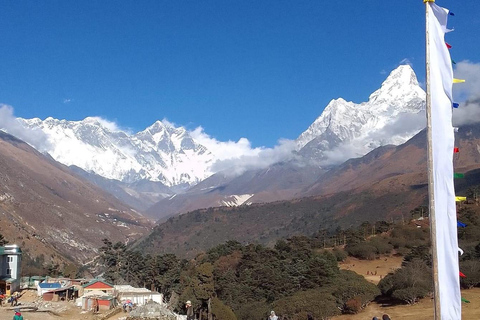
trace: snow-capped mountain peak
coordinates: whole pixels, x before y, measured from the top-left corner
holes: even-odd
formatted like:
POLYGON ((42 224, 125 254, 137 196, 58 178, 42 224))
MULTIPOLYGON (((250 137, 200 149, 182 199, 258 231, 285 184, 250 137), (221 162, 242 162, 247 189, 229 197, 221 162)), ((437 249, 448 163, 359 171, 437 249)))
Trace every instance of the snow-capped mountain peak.
POLYGON ((157 121, 143 131, 133 134, 126 133, 118 128, 115 124, 97 117, 88 117, 80 121, 57 120, 50 117, 42 121, 38 118, 32 119, 18 119, 24 126, 33 129, 39 129, 45 133, 48 138, 51 148, 47 152, 58 161, 68 165, 75 165, 89 172, 93 172, 107 178, 128 182, 143 180, 159 181, 168 186, 196 184, 211 174, 209 170, 213 157, 205 148, 194 141, 184 127, 176 127, 165 121, 157 121))
POLYGON ((419 85, 415 74, 409 65, 401 65, 390 73, 379 89, 370 95, 369 101, 358 104, 346 101, 341 98, 331 101, 310 127, 297 138, 297 145, 301 154, 310 159, 320 160, 325 158, 325 151, 332 151, 340 146, 344 147, 345 155, 337 154, 339 161, 346 160, 350 157, 363 155, 374 148, 382 145, 403 143, 424 127, 423 118, 419 114, 425 109, 425 93, 419 85), (412 115, 410 123, 402 127, 398 122, 412 115))
MULTIPOLYGON (((217 159, 205 146, 198 143, 185 128, 176 126, 166 120, 156 121, 144 130, 136 133, 129 132, 118 128, 116 124, 98 117, 88 117, 79 121, 58 120, 50 117, 44 120, 38 119, 17 119, 27 128, 42 131, 48 140, 48 148, 44 148, 54 159, 67 165, 74 165, 107 178, 130 182, 141 180, 159 181, 168 186, 184 186, 196 184, 214 173, 212 167, 217 159)), ((298 156, 316 160, 325 158, 327 153, 335 153, 338 161, 365 154, 373 148, 386 144, 401 144, 422 129, 423 122, 418 122, 414 118, 424 110, 425 93, 420 87, 411 66, 403 65, 391 72, 379 89, 371 94, 368 101, 359 104, 340 98, 331 100, 319 117, 296 139, 298 156)))
POLYGON ((425 99, 425 92, 420 87, 418 83, 417 78, 412 68, 408 65, 400 65, 397 69, 393 70, 387 78, 382 84, 380 88, 370 95, 369 100, 370 105, 386 104, 387 103, 391 106, 393 106, 397 109, 401 109, 408 106, 405 102, 410 99, 417 98, 425 99))

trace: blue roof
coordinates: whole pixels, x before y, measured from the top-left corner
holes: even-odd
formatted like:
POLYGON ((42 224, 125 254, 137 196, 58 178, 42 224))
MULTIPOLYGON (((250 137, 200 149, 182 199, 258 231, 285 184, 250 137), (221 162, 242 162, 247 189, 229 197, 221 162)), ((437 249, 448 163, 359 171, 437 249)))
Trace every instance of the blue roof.
POLYGON ((61 284, 57 282, 53 283, 40 283, 39 286, 40 288, 45 289, 51 289, 60 288, 61 286, 61 284))

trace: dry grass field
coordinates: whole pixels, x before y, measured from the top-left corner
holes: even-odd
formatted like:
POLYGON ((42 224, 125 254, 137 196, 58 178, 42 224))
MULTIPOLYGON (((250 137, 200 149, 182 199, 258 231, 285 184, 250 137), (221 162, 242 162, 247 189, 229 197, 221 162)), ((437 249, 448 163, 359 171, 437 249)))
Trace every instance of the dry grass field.
MULTIPOLYGON (((377 303, 373 302, 361 313, 354 315, 345 315, 334 317, 331 320, 370 320, 376 315, 379 319, 384 314, 388 314, 392 320, 406 319, 423 320, 433 320, 433 299, 422 299, 419 303, 412 305, 383 306, 377 303)), ((380 281, 380 279, 390 272, 400 267, 402 262, 402 258, 393 256, 370 261, 360 260, 350 257, 340 264, 340 268, 354 271, 363 276, 368 280, 376 284, 380 281)), ((480 288, 474 288, 474 289, 462 291, 462 297, 470 301, 470 303, 462 303, 462 320, 480 320, 480 288)))
MULTIPOLYGON (((334 317, 331 320, 370 320, 375 316, 380 317, 384 314, 388 314, 392 320, 406 319, 417 320, 433 320, 433 299, 424 299, 416 304, 411 306, 407 305, 390 306, 384 307, 376 303, 372 303, 361 313, 354 315, 345 315, 334 317)), ((474 289, 462 291, 462 297, 470 301, 470 303, 462 303, 462 320, 476 320, 480 319, 480 288, 474 288, 474 289)))
POLYGON ((403 258, 396 256, 389 256, 387 257, 382 257, 381 259, 371 260, 360 260, 355 258, 349 257, 342 263, 339 264, 340 269, 350 270, 355 272, 358 274, 363 276, 369 281, 376 284, 385 276, 389 273, 394 271, 395 269, 400 268, 403 258))

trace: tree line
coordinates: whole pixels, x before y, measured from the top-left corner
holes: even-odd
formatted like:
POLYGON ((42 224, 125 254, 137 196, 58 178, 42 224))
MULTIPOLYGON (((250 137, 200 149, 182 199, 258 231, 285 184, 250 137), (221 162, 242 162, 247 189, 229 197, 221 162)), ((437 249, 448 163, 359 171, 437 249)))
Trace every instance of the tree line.
MULTIPOLYGON (((365 222, 357 227, 344 230, 337 228, 333 235, 321 230, 311 237, 297 236, 277 241, 272 248, 258 244, 242 244, 236 241, 229 241, 214 247, 190 260, 180 259, 173 254, 157 255, 145 255, 131 250, 121 243, 113 244, 105 238, 104 245, 100 250, 105 267, 105 277, 114 283, 128 283, 154 289, 165 294, 171 301, 176 311, 183 312, 184 301, 191 300, 197 313, 205 319, 210 310, 211 319, 266 319, 269 310, 274 310, 285 319, 306 319, 309 315, 314 319, 326 319, 338 314, 358 312, 377 297, 389 298, 394 303, 415 303, 432 292, 430 237, 428 220, 415 219, 394 223, 382 221, 373 223, 365 222), (404 256, 402 267, 384 277, 376 287, 354 272, 339 269, 338 262, 349 256, 365 259, 373 259, 392 254, 404 256), (335 239, 336 247, 326 249, 326 239, 335 239)), ((466 253, 460 257, 460 270, 468 276, 460 280, 463 288, 469 288, 480 285, 480 218, 474 207, 464 206, 458 208, 458 219, 467 225, 458 231, 459 243, 466 253)), ((420 208, 413 212, 424 211, 420 208)))

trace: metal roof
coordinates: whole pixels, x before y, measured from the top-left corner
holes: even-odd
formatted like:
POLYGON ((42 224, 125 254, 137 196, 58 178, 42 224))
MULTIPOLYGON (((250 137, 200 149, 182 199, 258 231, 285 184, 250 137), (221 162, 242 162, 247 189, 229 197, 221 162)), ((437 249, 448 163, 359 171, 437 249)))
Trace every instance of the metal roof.
POLYGON ((0 246, 0 255, 18 255, 22 254, 22 252, 19 246, 17 245, 7 245, 3 246, 0 246))
POLYGON ((61 288, 61 284, 57 282, 53 282, 55 283, 40 283, 39 286, 40 288, 45 289, 52 289, 61 288))
POLYGON ((100 282, 106 285, 111 287, 113 290, 114 286, 103 280, 97 279, 92 279, 91 281, 81 286, 84 288, 85 288, 94 284, 98 282, 100 282))

